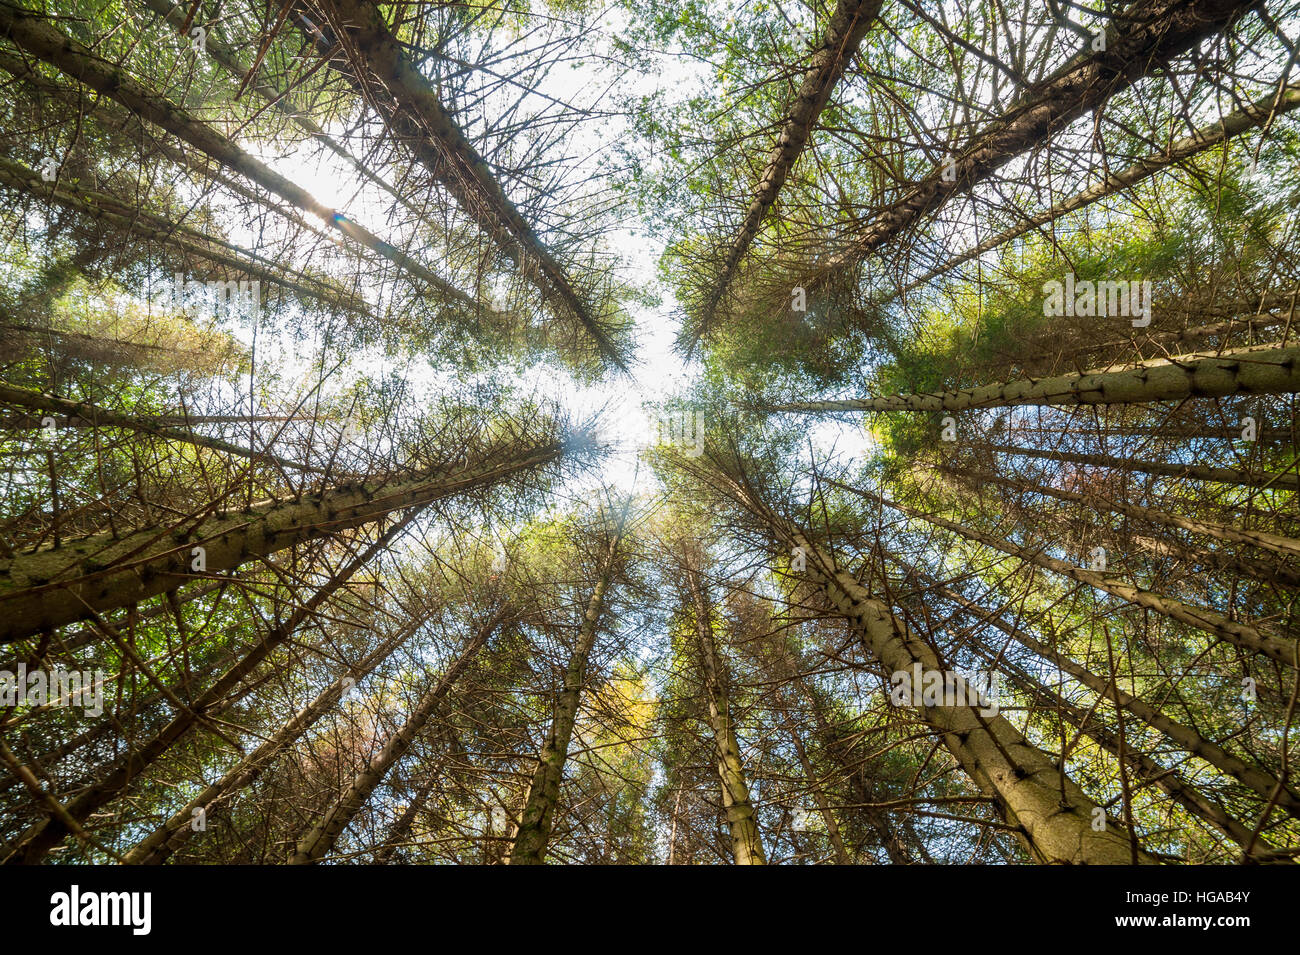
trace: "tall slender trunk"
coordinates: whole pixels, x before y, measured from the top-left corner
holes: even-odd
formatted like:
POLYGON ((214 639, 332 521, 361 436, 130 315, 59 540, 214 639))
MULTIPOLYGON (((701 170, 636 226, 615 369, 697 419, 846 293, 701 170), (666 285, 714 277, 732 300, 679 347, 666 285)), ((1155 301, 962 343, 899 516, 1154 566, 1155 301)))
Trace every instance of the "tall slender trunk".
POLYGON ((753 193, 745 216, 737 233, 728 246, 718 274, 705 296, 699 316, 697 337, 709 329, 719 306, 725 299, 739 264, 757 236, 764 217, 775 201, 797 159, 802 153, 818 120, 842 75, 883 6, 883 0, 839 0, 824 35, 812 54, 793 102, 780 124, 780 132, 753 193))
POLYGON ((1163 359, 1172 352, 1209 351, 1212 344, 1225 348, 1242 336, 1251 337, 1292 321, 1299 290, 1294 288, 1283 292, 1266 292, 1253 299, 1195 308, 1187 313, 1185 320, 1204 321, 1208 318, 1230 316, 1225 320, 1193 325, 1179 329, 1152 331, 1120 338, 1074 343, 1065 348, 1030 351, 1024 343, 1016 343, 1011 349, 1003 351, 1000 359, 963 366, 965 374, 988 373, 1011 365, 1024 369, 1037 368, 1046 364, 1052 374, 1058 366, 1076 371, 1091 356, 1112 354, 1118 349, 1135 360, 1163 359))
POLYGON ((250 187, 237 175, 230 172, 216 162, 203 163, 200 156, 181 149, 168 138, 159 136, 147 122, 110 100, 88 97, 78 85, 59 82, 50 78, 22 59, 0 51, 0 67, 45 97, 62 101, 82 116, 97 118, 106 131, 137 148, 146 144, 180 168, 189 170, 209 181, 218 183, 257 206, 269 208, 306 230, 324 238, 329 234, 321 227, 313 224, 295 211, 268 201, 265 195, 250 187))
MULTIPOLYGON (((983 715, 979 705, 932 706, 912 704, 919 717, 934 729, 969 777, 995 802, 1038 862, 1112 864, 1153 863, 1158 860, 1143 851, 1135 851, 1120 823, 1109 821, 1100 831, 1093 827, 1095 804, 1047 755, 1033 745, 1001 715, 983 715)), ((816 546, 797 525, 774 512, 743 485, 721 474, 732 499, 763 520, 774 537, 789 547, 802 548, 808 576, 853 631, 870 657, 890 673, 911 673, 918 664, 923 674, 934 671, 944 676, 940 661, 933 648, 816 546)))
POLYGON ((1252 472, 1213 466, 1171 463, 1140 459, 1132 459, 1105 455, 992 444, 989 449, 997 453, 1094 466, 1123 471, 1235 485, 1245 487, 1278 489, 1290 491, 1300 490, 1300 475, 1289 473, 1252 472))
POLYGON ((254 558, 263 557, 299 543, 364 525, 392 511, 423 505, 454 494, 489 486, 557 460, 564 450, 558 441, 521 447, 498 446, 459 473, 444 467, 430 468, 413 480, 395 484, 362 484, 335 488, 293 499, 271 500, 233 514, 196 515, 176 527, 141 531, 119 538, 101 535, 0 560, 0 569, 7 571, 0 583, 0 643, 12 642, 35 633, 88 617, 94 611, 123 606, 176 588, 190 579, 193 548, 205 548, 206 574, 230 570, 254 558))
MULTIPOLYGON (((32 758, 32 763, 38 767, 49 767, 57 764, 73 753, 102 739, 122 732, 122 725, 118 714, 104 718, 82 732, 60 744, 44 751, 32 758)), ((135 712, 152 709, 169 696, 161 690, 156 690, 142 700, 131 700, 130 709, 135 712)), ((235 656, 230 653, 225 653, 210 663, 201 667, 195 675, 205 678, 209 677, 221 666, 227 665, 235 656)), ((168 689, 171 696, 180 697, 190 684, 190 678, 185 678, 171 685, 168 689)), ((21 781, 11 777, 0 781, 1 794, 21 781)), ((44 777, 49 773, 40 773, 44 777)))
POLYGON ((1098 494, 1083 494, 1064 490, 1040 483, 1008 478, 990 471, 941 465, 940 470, 965 478, 978 484, 995 484, 1025 493, 1040 494, 1063 501, 1085 505, 1097 510, 1110 511, 1153 524, 1182 529, 1226 542, 1245 544, 1288 557, 1300 557, 1300 540, 1266 531, 1240 528, 1230 525, 1185 517, 1168 512, 1112 499, 1098 494))
POLYGON ((1111 405, 1251 394, 1287 394, 1300 392, 1300 346, 1252 347, 1213 355, 1184 355, 1141 363, 1128 369, 1027 379, 953 391, 860 399, 783 402, 765 406, 765 410, 778 412, 947 411, 1027 405, 1111 405))
MULTIPOLYGON (((146 414, 132 417, 144 424, 161 428, 183 428, 188 426, 204 424, 238 424, 279 423, 308 419, 285 415, 220 415, 146 414)), ((0 416, 0 428, 16 430, 37 430, 43 428, 50 416, 39 414, 16 414, 9 416, 0 416)), ((92 429, 102 426, 99 422, 78 416, 55 417, 57 428, 92 429)), ((60 336, 67 334, 50 329, 41 332, 60 336)), ((94 336, 80 336, 94 341, 94 336)))
POLYGON ((1029 86, 1001 116, 997 117, 957 150, 950 167, 934 169, 875 217, 845 251, 833 257, 819 282, 825 282, 915 226, 954 196, 964 194, 1014 158, 1035 147, 1090 111, 1095 110, 1163 63, 1194 48, 1199 42, 1225 29, 1239 15, 1255 5, 1251 0, 1138 0, 1113 17, 1100 51, 1090 43, 1051 76, 1029 86))
POLYGON ((509 619, 513 611, 509 603, 502 603, 476 632, 470 642, 442 676, 429 688, 398 731, 389 739, 376 757, 354 777, 349 787, 308 832, 300 839, 288 860, 289 864, 308 864, 317 862, 329 853, 348 824, 364 806, 390 769, 406 754, 441 701, 487 643, 494 632, 509 619))
POLYGON ((789 680, 807 700, 817 735, 821 742, 823 752, 837 766, 837 775, 843 778, 862 821, 874 832, 893 864, 913 864, 919 856, 927 865, 933 861, 923 843, 907 825, 907 830, 913 838, 910 843, 901 837, 898 831, 890 822, 886 811, 872 804, 877 800, 876 787, 870 779, 871 771, 866 759, 853 759, 852 745, 846 746, 843 740, 837 737, 824 712, 824 702, 815 686, 809 686, 791 653, 786 649, 783 654, 789 680))
POLYGON ((1144 783, 1155 786, 1191 814, 1202 820, 1248 851, 1252 861, 1284 864, 1294 861, 1284 854, 1280 854, 1266 839, 1257 836, 1254 830, 1231 815, 1221 804, 1187 781, 1178 771, 1165 766, 1146 754, 1121 746, 1118 738, 1100 724, 1091 710, 1069 703, 1058 693, 1043 685, 1033 676, 1020 667, 978 644, 976 650, 1008 672, 1012 683, 1031 695, 1046 711, 1057 715, 1092 739, 1113 756, 1128 763, 1144 783))
MULTIPOLYGON (((1096 433, 1100 436, 1111 437, 1139 437, 1163 439, 1179 438, 1207 441, 1241 441, 1242 425, 1231 427, 1206 423, 1191 424, 1176 422, 1142 425, 1119 425, 1103 422, 1096 433)), ((1261 426, 1256 429, 1256 441, 1261 444, 1269 444, 1291 441, 1294 433, 1291 426, 1261 426)), ((1059 437, 1063 431, 1059 425, 1029 425, 1018 422, 1013 433, 1018 437, 1059 437)))
POLYGON ((1252 625, 1232 620, 1209 608, 1188 604, 1155 592, 1138 588, 1098 572, 1071 565, 1049 556, 1041 550, 1022 546, 957 522, 911 508, 870 492, 849 488, 855 493, 938 527, 944 528, 976 542, 1077 581, 1200 630, 1215 638, 1246 650, 1262 654, 1281 663, 1296 667, 1298 647, 1296 641, 1268 635, 1252 625))
POLYGON ((366 304, 323 277, 284 267, 220 238, 203 233, 131 205, 124 200, 65 183, 45 183, 38 172, 0 156, 0 183, 46 201, 53 202, 75 213, 104 222, 118 229, 166 247, 172 247, 192 257, 253 277, 307 298, 368 318, 373 317, 366 304))
MULTIPOLYGON (((424 213, 381 176, 371 170, 345 147, 317 125, 311 117, 296 106, 289 95, 264 79, 251 76, 234 49, 225 45, 214 29, 209 29, 205 37, 204 51, 233 77, 247 84, 248 88, 305 133, 319 141, 347 163, 360 175, 379 187, 420 220, 425 222, 424 213)), ((170 0, 138 0, 161 17, 184 37, 184 28, 191 22, 187 7, 182 3, 173 4, 170 0)))
MULTIPOLYGON (((1103 534, 1111 535, 1117 547, 1124 553, 1141 552, 1157 559, 1176 559, 1180 564, 1201 574, 1214 574, 1250 578, 1283 590, 1300 587, 1300 572, 1278 563, 1230 554, 1218 550, 1190 546, 1174 535, 1147 536, 1126 525, 1117 530, 1090 524, 1088 534, 1097 533, 1096 541, 1101 542, 1103 534)), ((1076 532, 1076 526, 1066 514, 1050 509, 1031 513, 1029 517, 1020 517, 1026 524, 1041 523, 1059 532, 1062 540, 1070 541, 1076 532)), ((1010 506, 1009 512, 1024 514, 1024 506, 1017 503, 1010 506)), ((1189 521, 1211 529, 1223 526, 1189 521)), ((1054 496, 1049 488, 1042 492, 1046 496, 1054 496)), ((1107 510, 1104 505, 1096 504, 1098 510, 1107 510)), ((1031 493, 1036 489, 1031 485, 1027 485, 1031 493)), ((958 474, 963 472, 940 468, 958 474)), ((1155 511, 1152 515, 1160 515, 1164 512, 1155 511)))
POLYGON ((819 813, 827 830, 827 835, 834 851, 837 865, 848 865, 850 861, 843 843, 838 822, 824 789, 820 778, 815 772, 803 742, 796 728, 787 721, 786 728, 793 745, 805 779, 817 805, 819 813))
POLYGON ((299 25, 319 52, 353 84, 359 94, 376 104, 393 132, 411 147, 426 169, 447 189, 462 209, 541 291, 546 299, 557 301, 577 320, 608 360, 624 372, 628 368, 595 310, 500 185, 489 166, 442 105, 434 88, 416 67, 389 28, 379 7, 365 0, 310 0, 305 4, 294 0, 299 25), (347 44, 334 43, 301 9, 308 6, 320 10, 335 28, 347 34, 347 44), (372 75, 381 82, 385 95, 376 97, 368 84, 372 75))
POLYGON ((703 685, 711 726, 723 807, 731 836, 733 859, 737 865, 764 865, 766 860, 747 784, 731 714, 726 676, 714 640, 710 607, 698 570, 688 565, 686 569, 686 580, 694 607, 695 629, 703 676, 703 685))
POLYGON ((84 85, 112 99, 291 204, 320 218, 345 236, 430 286, 449 301, 478 310, 480 304, 413 258, 360 225, 316 200, 307 192, 230 141, 227 137, 131 78, 124 70, 65 34, 42 16, 5 0, 0 0, 0 28, 17 47, 57 68, 84 85))
POLYGON ((1193 547, 1166 537, 1149 537, 1138 533, 1125 537, 1120 537, 1121 546, 1129 545, 1155 559, 1174 559, 1209 581, 1221 582, 1226 578, 1237 577, 1261 582, 1280 591, 1294 591, 1300 588, 1300 571, 1268 562, 1221 552, 1217 550, 1193 547))
POLYGON ((681 806, 682 788, 678 786, 675 794, 671 819, 671 826, 669 835, 667 863, 670 866, 676 864, 676 847, 679 815, 681 806))
POLYGON ((1070 675, 1105 699, 1112 701, 1176 743, 1187 752, 1203 760, 1268 800, 1277 795, 1277 805, 1293 817, 1300 818, 1300 798, 1281 780, 1259 767, 1251 765, 1206 738, 1195 729, 1166 716, 1149 703, 1119 688, 1115 678, 1105 679, 1018 627, 1007 622, 999 612, 987 610, 951 588, 922 573, 914 571, 917 577, 969 613, 989 624, 1070 675))
POLYGON ((291 469, 314 473, 329 473, 328 468, 295 461, 264 451, 247 448, 189 430, 159 424, 149 419, 120 413, 89 403, 43 394, 37 390, 13 385, 0 380, 0 403, 36 411, 44 411, 73 417, 90 422, 99 427, 117 427, 255 460, 260 460, 291 469))
POLYGON ((542 748, 507 863, 513 865, 539 865, 543 863, 552 831, 555 812, 590 656, 598 634, 600 621, 605 608, 605 597, 612 580, 622 532, 621 526, 611 540, 595 587, 580 626, 578 635, 567 665, 563 686, 557 695, 547 739, 542 748))
POLYGON ((898 292, 876 302, 881 304, 921 287, 947 272, 1031 231, 1107 197, 1128 189, 1161 171, 1300 107, 1300 85, 1293 84, 1273 91, 1215 122, 1169 144, 1166 148, 1143 158, 1123 169, 1106 175, 1096 183, 1038 213, 1024 217, 1015 224, 961 253, 952 256, 908 284, 898 292))
MULTIPOLYGON (((420 812, 424 808, 437 785, 442 781, 442 762, 439 766, 429 772, 428 778, 411 796, 406 808, 388 831, 383 841, 376 849, 374 855, 374 864, 385 865, 391 863, 393 857, 406 841, 420 812)), ((444 721, 441 725, 444 736, 451 740, 453 754, 463 759, 467 757, 452 728, 444 721)), ((440 707, 432 714, 437 718, 440 707)))

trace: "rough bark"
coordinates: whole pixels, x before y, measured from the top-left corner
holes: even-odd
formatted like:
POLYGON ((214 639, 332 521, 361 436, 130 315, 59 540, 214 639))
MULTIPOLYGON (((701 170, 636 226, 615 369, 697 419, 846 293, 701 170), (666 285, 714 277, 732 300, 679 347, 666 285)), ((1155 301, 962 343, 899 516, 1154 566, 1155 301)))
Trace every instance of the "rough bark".
POLYGON ((950 257, 878 304, 921 287, 947 272, 1031 231, 1053 222, 1057 219, 1131 187, 1162 170, 1178 164, 1201 152, 1269 122, 1273 117, 1287 114, 1300 107, 1300 85, 1291 84, 1226 115, 1220 120, 1171 143, 1163 150, 1143 158, 1121 170, 1104 176, 1101 180, 1039 213, 1030 216, 963 252, 950 257))
POLYGON ((694 567, 687 567, 686 578, 694 610, 697 647, 700 657, 704 690, 713 738, 722 803, 729 827, 734 862, 739 865, 761 865, 767 863, 750 797, 731 714, 726 679, 713 636, 711 612, 699 573, 694 567))
POLYGON ((348 37, 347 48, 328 37, 303 11, 306 4, 297 3, 299 24, 321 54, 363 92, 370 76, 382 83, 390 97, 373 97, 394 133, 411 144, 418 159, 452 195, 463 210, 549 298, 557 299, 582 325, 606 357, 620 369, 627 371, 623 358, 603 328, 590 303, 576 289, 566 271, 505 193, 483 157, 475 150, 423 75, 419 72, 389 28, 379 8, 367 0, 309 0, 311 4, 348 37), (360 63, 354 63, 348 51, 359 53, 360 63))
MULTIPOLYGON (((202 722, 205 716, 222 711, 232 695, 238 695, 240 686, 273 651, 287 640, 331 597, 390 543, 420 512, 417 506, 341 569, 285 620, 269 629, 244 656, 154 735, 119 760, 97 781, 85 787, 66 808, 71 819, 79 824, 123 794, 134 780, 202 722)), ((0 865, 37 864, 71 831, 64 819, 51 817, 33 826, 12 846, 0 865)))
POLYGON ((551 442, 518 448, 500 448, 461 472, 438 466, 402 483, 360 483, 293 498, 259 503, 242 512, 199 515, 171 529, 147 529, 118 538, 105 534, 0 560, 0 644, 89 617, 90 612, 122 606, 177 588, 197 576, 190 568, 192 548, 206 548, 206 575, 232 570, 251 559, 266 556, 299 543, 367 524, 392 511, 423 505, 454 494, 488 486, 555 461, 563 452, 561 443, 551 442))
MULTIPOLYGON (((1036 861, 1050 863, 1131 864, 1133 851, 1129 837, 1118 823, 1108 821, 1102 832, 1092 828, 1093 810, 1100 808, 1045 753, 1033 746, 1002 715, 982 716, 977 705, 935 706, 917 705, 913 709, 937 733, 969 777, 994 800, 1036 861)), ((910 672, 919 663, 923 673, 943 670, 935 651, 882 603, 872 597, 851 575, 842 570, 794 524, 774 512, 742 485, 724 476, 727 491, 742 506, 763 520, 772 534, 786 546, 803 548, 808 576, 848 624, 870 657, 888 672, 910 672)), ((1139 850, 1137 862, 1154 863, 1157 859, 1139 850)))
POLYGON ((590 656, 596 640, 605 606, 605 597, 613 577, 615 561, 622 534, 621 528, 612 538, 604 559, 604 563, 580 625, 576 641, 566 668, 563 686, 557 695, 547 740, 543 745, 507 863, 513 865, 538 865, 543 864, 552 830, 555 812, 590 656))
POLYGON ((846 400, 786 402, 769 405, 764 409, 776 412, 947 411, 1027 405, 1112 405, 1255 394, 1288 394, 1300 391, 1300 346, 1240 349, 1216 355, 1183 355, 1164 360, 1147 361, 1129 369, 1014 381, 946 392, 846 400))
POLYGON ((352 240, 430 286, 449 301, 480 311, 480 304, 417 261, 336 210, 326 207, 304 190, 230 141, 227 137, 133 79, 121 67, 101 57, 61 31, 42 16, 4 0, 0 4, 0 31, 19 48, 59 69, 73 79, 106 96, 298 208, 311 213, 352 240))
MULTIPOLYGON (((72 653, 103 639, 103 631, 92 625, 74 633, 56 636, 56 642, 47 648, 44 660, 54 660, 57 653, 60 659, 73 660, 72 653)), ((178 603, 185 603, 229 586, 229 581, 210 581, 177 597, 178 603)), ((172 608, 165 602, 143 610, 136 609, 136 620, 144 621, 172 612, 172 608)), ((0 663, 0 670, 13 670, 22 662, 29 659, 29 655, 18 646, 16 656, 0 663)), ((119 625, 117 621, 110 620, 110 624, 119 625)), ((133 608, 127 607, 127 614, 131 613, 133 608)))
POLYGON ((1120 689, 1114 679, 1105 679, 1031 635, 1022 628, 1011 625, 997 612, 990 612, 951 588, 923 575, 918 575, 935 588, 935 592, 952 601, 970 614, 990 624, 1042 658, 1048 660, 1102 697, 1115 703, 1163 734, 1188 753, 1203 760, 1268 800, 1277 792, 1277 805, 1293 817, 1300 818, 1300 797, 1269 772, 1249 764, 1203 736, 1193 728, 1168 717, 1142 699, 1120 689))
MULTIPOLYGON (((1036 861, 1048 863, 1132 864, 1130 840, 1117 823, 1109 822, 1101 832, 1092 827, 1094 803, 1044 752, 1035 748, 1003 716, 981 716, 976 706, 918 706, 917 714, 942 735, 943 742, 972 780, 997 803, 1007 819, 1014 826, 1036 861)), ((787 532, 793 545, 804 547, 811 577, 861 640, 864 648, 889 672, 908 672, 919 662, 923 672, 943 670, 934 651, 881 603, 870 597, 852 576, 840 570, 797 529, 787 532)), ((1153 863, 1156 859, 1139 851, 1138 862, 1153 863)))

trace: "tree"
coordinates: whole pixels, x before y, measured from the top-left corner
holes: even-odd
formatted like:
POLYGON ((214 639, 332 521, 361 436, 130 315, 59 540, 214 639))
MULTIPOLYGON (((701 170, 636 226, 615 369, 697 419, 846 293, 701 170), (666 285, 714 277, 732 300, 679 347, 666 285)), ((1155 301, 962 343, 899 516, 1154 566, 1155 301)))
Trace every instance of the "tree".
POLYGON ((826 0, 452 3, 0 0, 0 692, 0 859, 10 864, 1293 864, 1300 859, 1300 791, 1295 784, 1300 383, 1294 328, 1300 297, 1300 92, 1295 81, 1297 3, 1143 0, 1104 4, 826 0), (661 425, 650 445, 630 436, 641 413, 661 425))

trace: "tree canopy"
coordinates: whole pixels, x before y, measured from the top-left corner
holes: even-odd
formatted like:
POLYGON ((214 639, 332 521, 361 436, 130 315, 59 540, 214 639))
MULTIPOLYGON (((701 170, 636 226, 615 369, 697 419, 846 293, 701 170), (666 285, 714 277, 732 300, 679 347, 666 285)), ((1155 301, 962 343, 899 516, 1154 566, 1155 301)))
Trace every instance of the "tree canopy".
POLYGON ((1300 689, 1300 346, 1294 329, 1300 285, 1300 3, 1190 0, 1076 2, 861 0, 429 0, 0 0, 0 842, 5 864, 1293 864, 1300 860, 1300 796, 1293 753, 1300 689))

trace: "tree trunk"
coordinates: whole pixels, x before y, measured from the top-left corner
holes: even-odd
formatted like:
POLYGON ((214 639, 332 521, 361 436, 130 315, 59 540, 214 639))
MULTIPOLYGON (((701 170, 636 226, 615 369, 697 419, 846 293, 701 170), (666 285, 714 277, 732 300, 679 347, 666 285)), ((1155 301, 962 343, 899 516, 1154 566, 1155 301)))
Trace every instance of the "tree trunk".
POLYGON ((1293 862, 1289 856, 1277 853, 1272 845, 1227 812, 1222 805, 1185 780, 1177 771, 1164 766, 1149 756, 1120 745, 1120 741, 1109 731, 1102 727, 1091 711, 1068 703, 1059 693, 1041 685, 1035 678, 1016 665, 982 647, 976 646, 977 651, 1007 670, 1013 683, 1035 698, 1045 711, 1055 714, 1094 740, 1104 749, 1118 759, 1122 757, 1146 784, 1156 786, 1191 814, 1201 819, 1249 852, 1250 861, 1283 864, 1293 862))
MULTIPOLYGON (((1100 832, 1093 828, 1094 811, 1100 808, 1041 751, 1034 747, 1002 716, 982 716, 977 706, 915 706, 918 715, 941 734, 944 743, 973 781, 998 804, 1037 861, 1051 863, 1128 864, 1135 862, 1130 842, 1117 823, 1109 821, 1100 832)), ((866 650, 890 672, 910 672, 919 662, 923 673, 943 670, 934 651, 848 574, 835 568, 831 561, 797 529, 788 532, 791 543, 804 548, 811 577, 858 636, 866 650)), ((1157 860, 1139 850, 1137 862, 1152 863, 1157 860)))
POLYGON ((1300 108, 1300 85, 1293 84, 1272 92, 1213 123, 1169 144, 1165 149, 1141 159, 1120 171, 1109 174, 1099 181, 1042 212, 1031 215, 962 253, 951 256, 894 294, 876 303, 881 304, 921 287, 953 269, 1029 232, 1100 200, 1128 189, 1157 173, 1265 123, 1300 108))
MULTIPOLYGON (((309 115, 298 108, 287 93, 276 88, 264 80, 252 76, 240 61, 237 52, 223 43, 215 29, 209 29, 205 37, 204 51, 233 77, 241 81, 274 109, 308 135, 319 141, 347 163, 359 174, 383 190, 419 220, 428 224, 423 212, 419 209, 382 177, 370 170, 344 146, 319 127, 309 115)), ((185 5, 180 3, 173 5, 170 0, 139 0, 148 8, 160 16, 182 36, 186 38, 185 27, 192 22, 185 5)))
POLYGON ((964 194, 1014 158, 1039 145, 1088 112, 1101 108, 1112 96, 1124 90, 1161 64, 1195 47, 1201 41, 1225 29, 1239 15, 1256 4, 1246 0, 1138 0, 1116 15, 1106 30, 1103 50, 1089 53, 1088 46, 1050 76, 1028 87, 1003 115, 994 120, 957 151, 950 169, 936 168, 881 212, 852 242, 851 246, 828 262, 823 282, 912 228, 954 196, 964 194))
POLYGON ((440 780, 436 773, 430 773, 428 780, 413 793, 405 810, 389 830, 382 844, 375 850, 374 863, 381 865, 390 864, 394 855, 406 840, 420 812, 440 780))
POLYGON ((285 268, 223 240, 202 233, 130 205, 122 199, 60 183, 44 183, 37 172, 0 157, 0 182, 42 200, 54 202, 75 213, 89 217, 168 248, 175 248, 189 256, 247 275, 326 305, 372 319, 371 310, 361 301, 323 279, 306 273, 285 268))
POLYGON ((1300 392, 1300 346, 1285 347, 1240 349, 1215 356, 1183 355, 1164 360, 1147 361, 1125 370, 1029 379, 946 392, 860 399, 776 403, 764 407, 773 412, 947 411, 1028 405, 1115 405, 1251 394, 1288 394, 1300 392))
POLYGON ((1190 518, 1155 509, 1106 498, 1098 494, 1086 495, 1063 490, 1047 485, 1009 479, 993 472, 942 465, 940 470, 966 478, 979 484, 995 484, 1025 493, 1040 494, 1060 500, 1085 505, 1097 510, 1113 512, 1153 524, 1178 528, 1226 542, 1246 544, 1287 557, 1300 557, 1300 540, 1265 531, 1238 528, 1230 525, 1190 518))
POLYGON ((554 816, 590 655, 595 643, 605 604, 605 596, 613 576, 616 557, 622 534, 621 527, 611 539, 598 580, 581 623, 577 639, 566 669, 564 684, 556 699, 549 733, 539 757, 539 763, 532 781, 507 863, 511 865, 541 865, 544 860, 552 830, 554 816))
MULTIPOLYGON (((191 826, 194 810, 201 808, 206 814, 256 780, 278 755, 297 740, 341 699, 344 690, 340 681, 333 681, 309 704, 292 717, 281 729, 170 817, 165 823, 122 857, 125 864, 161 864, 186 843, 194 832, 191 826)), ((389 639, 349 671, 358 684, 406 642, 425 620, 417 619, 389 639)))
POLYGON ((365 0, 310 0, 348 39, 346 46, 331 41, 310 18, 299 15, 297 20, 318 51, 357 88, 357 92, 378 107, 396 137, 409 144, 426 169, 448 190, 463 210, 506 253, 527 278, 541 289, 545 298, 558 300, 589 334, 609 361, 625 372, 627 367, 590 303, 583 298, 559 262, 503 190, 486 163, 441 104, 432 86, 412 63, 376 5, 365 0), (385 96, 373 96, 368 81, 376 76, 384 88, 385 96), (359 54, 360 64, 353 64, 348 51, 359 54))
POLYGON ((917 573, 917 577, 931 586, 939 593, 982 621, 989 623, 1028 649, 1072 676, 1100 696, 1117 704, 1176 743, 1189 754, 1198 757, 1257 793, 1267 801, 1277 792, 1277 805, 1293 817, 1300 818, 1300 798, 1279 779, 1259 767, 1250 765, 1204 737, 1193 728, 1167 717, 1145 701, 1120 689, 1115 680, 1101 677, 1019 628, 1007 623, 997 611, 989 611, 925 574, 917 573))
POLYGON ((819 812, 827 829, 827 834, 835 854, 836 864, 841 865, 850 864, 841 836, 839 826, 820 779, 815 772, 803 743, 796 729, 787 722, 786 728, 795 750, 802 771, 817 804, 819 812))
POLYGON ((707 331, 713 322, 718 307, 724 300, 740 263, 756 237, 764 217, 775 201, 797 159, 801 154, 835 87, 883 5, 883 0, 839 0, 822 39, 812 55, 792 105, 781 122, 781 130, 754 192, 739 231, 728 247, 719 272, 706 296, 699 315, 697 337, 707 331))
MULTIPOLYGON (((107 736, 122 733, 122 726, 119 717, 115 714, 101 720, 68 740, 31 758, 31 763, 38 768, 56 765, 73 753, 107 736)), ((130 710, 135 713, 152 708, 168 697, 167 693, 157 690, 141 700, 131 700, 130 710)), ((234 659, 234 653, 223 653, 219 658, 203 666, 197 675, 205 679, 213 674, 218 667, 226 665, 234 659)), ((170 695, 178 697, 188 689, 189 680, 181 680, 168 688, 170 695)), ((0 794, 18 784, 21 780, 11 777, 0 782, 0 794)), ((48 777, 48 771, 41 774, 48 777)))
POLYGON ((1252 625, 1232 620, 1211 609, 1187 604, 1151 591, 1143 590, 1097 572, 1068 564, 1037 550, 1022 546, 936 515, 924 513, 875 494, 854 489, 855 494, 878 501, 907 515, 954 532, 968 539, 1067 577, 1200 630, 1215 638, 1251 652, 1259 653, 1291 667, 1297 667, 1297 642, 1265 634, 1252 625))
MULTIPOLYGON (((1002 715, 984 716, 979 705, 913 706, 918 715, 940 735, 943 743, 978 787, 992 797, 1037 862, 1061 863, 1122 864, 1158 862, 1147 853, 1138 851, 1136 861, 1129 837, 1119 824, 1108 820, 1100 832, 1092 826, 1101 809, 1044 753, 1032 745, 1002 715)), ((806 572, 859 639, 865 651, 889 673, 911 673, 918 663, 923 673, 943 670, 935 651, 819 549, 796 525, 774 512, 748 490, 731 478, 720 474, 732 499, 763 520, 775 538, 788 546, 801 548, 806 561, 806 572)))
POLYGON ((388 772, 408 751, 439 704, 496 631, 508 620, 512 612, 509 604, 502 604, 477 631, 470 642, 439 680, 427 691, 401 727, 386 743, 378 755, 354 777, 349 788, 312 828, 301 838, 288 860, 289 864, 309 864, 317 862, 329 853, 348 824, 363 807, 388 772))
POLYGON ((307 541, 370 523, 392 511, 425 504, 458 493, 484 487, 557 460, 564 450, 559 442, 520 447, 494 448, 472 467, 459 472, 443 467, 428 469, 416 479, 390 486, 382 484, 343 486, 295 499, 274 500, 254 505, 243 512, 204 519, 200 514, 181 527, 140 531, 116 540, 105 534, 0 560, 4 578, 0 585, 0 643, 7 643, 90 616, 90 612, 122 606, 177 588, 194 577, 190 571, 193 548, 206 548, 206 575, 237 568, 245 562, 307 541))
POLYGON ((0 28, 17 47, 56 67, 75 80, 112 99, 300 209, 312 213, 344 235, 416 277, 450 301, 480 312, 479 304, 426 267, 339 212, 324 206, 308 193, 230 141, 227 137, 132 79, 121 68, 94 53, 37 14, 4 0, 0 0, 0 28))
POLYGON ((1249 487, 1279 489, 1291 491, 1300 490, 1300 476, 1294 473, 1247 472, 1234 469, 1201 465, 1187 465, 1139 459, 1122 458, 1105 455, 991 444, 989 449, 997 453, 1109 468, 1117 470, 1249 487))
POLYGON ((723 806, 731 836, 733 860, 739 865, 765 865, 766 859, 750 797, 730 710, 725 673, 714 642, 709 604, 697 569, 689 566, 686 570, 686 579, 693 603, 697 644, 701 661, 704 693, 707 703, 723 806))
POLYGON ((323 474, 329 473, 329 469, 283 458, 266 451, 260 451, 236 445, 192 431, 158 424, 148 419, 120 413, 91 404, 43 394, 37 390, 16 386, 0 380, 0 402, 34 411, 43 411, 73 417, 90 422, 96 427, 116 427, 264 462, 295 470, 323 474))
MULTIPOLYGON (((93 625, 75 633, 57 638, 57 644, 49 646, 43 659, 54 659, 49 654, 54 651, 70 661, 72 653, 89 645, 101 641, 105 634, 93 625)), ((186 603, 229 586, 230 581, 223 580, 209 582, 177 597, 179 603, 186 603)), ((136 619, 140 621, 148 620, 171 612, 171 607, 164 602, 142 611, 136 611, 136 619)), ((17 656, 0 663, 0 670, 13 670, 22 662, 29 658, 19 647, 17 656)), ((129 615, 132 611, 131 604, 125 609, 129 615)))

